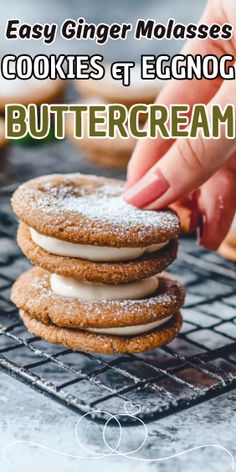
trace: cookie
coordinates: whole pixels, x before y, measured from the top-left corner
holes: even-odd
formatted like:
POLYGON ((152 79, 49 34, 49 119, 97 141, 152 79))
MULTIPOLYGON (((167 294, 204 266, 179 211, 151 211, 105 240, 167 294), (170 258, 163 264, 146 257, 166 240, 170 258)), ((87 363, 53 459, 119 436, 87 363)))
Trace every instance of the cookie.
MULTIPOLYGON (((69 140, 81 151, 82 155, 92 163, 101 166, 116 169, 125 170, 134 149, 136 142, 135 138, 131 137, 124 139, 118 135, 114 139, 102 138, 89 138, 87 130, 88 128, 88 118, 86 113, 82 114, 82 126, 84 130, 84 134, 83 139, 76 139, 74 136, 74 117, 71 113, 66 116, 66 134, 69 140)), ((90 103, 103 104, 105 103, 97 99, 90 103)), ((99 130, 104 129, 106 125, 99 124, 99 130)))
POLYGON ((119 284, 126 283, 146 278, 163 271, 176 259, 178 246, 178 241, 175 239, 162 249, 153 253, 146 254, 135 260, 119 262, 96 262, 83 259, 62 256, 51 254, 40 247, 32 240, 30 233, 29 227, 23 223, 20 223, 17 236, 17 241, 21 249, 27 258, 34 264, 54 273, 67 277, 71 277, 78 280, 90 282, 95 282, 107 284, 119 284))
POLYGON ((20 310, 20 315, 27 329, 33 334, 52 343, 61 344, 75 351, 94 352, 106 354, 136 353, 151 350, 169 343, 174 339, 180 330, 182 325, 182 317, 180 313, 175 314, 167 324, 163 327, 149 333, 137 336, 122 337, 118 336, 96 334, 85 331, 60 328, 54 325, 47 325, 33 318, 26 312, 20 310))
POLYGON ((40 177, 27 182, 19 187, 15 192, 12 199, 13 210, 20 220, 40 234, 73 244, 99 246, 100 251, 102 247, 114 249, 126 248, 130 251, 135 248, 150 250, 152 245, 165 243, 170 240, 178 237, 180 232, 180 225, 178 217, 173 210, 153 211, 147 211, 138 209, 126 203, 122 197, 125 187, 125 183, 118 180, 76 173, 78 174, 57 174, 40 177))
POLYGON ((36 267, 21 275, 14 285, 12 291, 12 301, 21 309, 26 312, 32 317, 45 324, 53 324, 59 327, 80 328, 112 328, 142 325, 164 319, 177 312, 183 304, 184 300, 184 290, 178 282, 167 276, 158 277, 159 284, 155 292, 147 298, 123 300, 89 300, 66 297, 57 294, 51 289, 50 273, 42 269, 36 267))
POLYGON ((79 93, 84 96, 89 98, 94 97, 99 97, 106 103, 121 103, 128 107, 138 103, 148 104, 153 103, 163 87, 165 81, 157 80, 142 80, 140 67, 137 66, 131 73, 131 82, 130 86, 123 86, 120 80, 116 80, 111 77, 109 64, 108 66, 107 64, 104 78, 100 80, 95 80, 91 79, 85 80, 79 80, 75 82, 75 86, 79 93))
POLYGON ((31 103, 33 103, 39 106, 43 103, 52 103, 60 101, 64 88, 64 82, 58 79, 56 80, 52 80, 48 79, 44 80, 38 80, 34 78, 27 80, 22 80, 18 79, 12 80, 7 80, 0 76, 0 112, 5 112, 5 104, 11 104, 18 103, 26 106, 31 103))

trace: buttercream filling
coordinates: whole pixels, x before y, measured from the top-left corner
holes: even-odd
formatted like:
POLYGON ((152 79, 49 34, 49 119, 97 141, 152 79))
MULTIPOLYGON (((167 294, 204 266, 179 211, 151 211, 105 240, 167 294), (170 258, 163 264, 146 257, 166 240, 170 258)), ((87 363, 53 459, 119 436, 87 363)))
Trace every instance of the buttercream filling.
MULTIPOLYGON (((55 274, 51 274, 50 279, 51 288, 54 293, 60 296, 71 298, 87 300, 91 301, 96 300, 117 300, 138 299, 142 299, 152 294, 157 290, 159 282, 157 276, 153 276, 140 281, 126 284, 116 285, 97 284, 88 282, 81 282, 74 279, 61 276, 55 274)), ((138 335, 152 330, 160 326, 170 320, 172 315, 153 322, 141 325, 112 328, 86 328, 86 331, 103 334, 122 336, 122 335, 127 336, 138 335)))
POLYGON ((50 279, 51 288, 54 293, 60 296, 76 299, 91 300, 114 300, 141 299, 147 297, 155 292, 158 287, 158 277, 154 276, 138 281, 131 283, 116 285, 107 285, 103 284, 79 281, 72 278, 65 277, 55 274, 51 274, 50 279))
POLYGON ((170 242, 166 241, 162 243, 153 244, 147 247, 137 248, 129 247, 131 248, 119 248, 99 246, 87 245, 68 242, 52 237, 41 234, 31 227, 30 230, 32 240, 40 247, 51 254, 88 260, 96 262, 118 262, 132 260, 140 257, 145 253, 151 253, 160 250, 170 242))
POLYGON ((147 324, 132 326, 113 328, 103 328, 99 329, 93 328, 86 329, 86 331, 88 331, 96 333, 121 336, 132 336, 142 334, 146 332, 150 331, 166 323, 171 319, 173 315, 161 319, 147 324))

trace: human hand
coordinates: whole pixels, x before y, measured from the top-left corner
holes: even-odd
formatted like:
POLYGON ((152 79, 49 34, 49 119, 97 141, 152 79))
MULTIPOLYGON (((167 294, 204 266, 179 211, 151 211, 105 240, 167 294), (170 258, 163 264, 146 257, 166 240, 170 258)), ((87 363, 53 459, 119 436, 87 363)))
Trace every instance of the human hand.
MULTIPOLYGON (((194 229, 197 223, 199 227, 199 243, 209 249, 215 250, 227 234, 236 210, 236 141, 223 136, 219 140, 205 139, 200 135, 197 139, 164 140, 160 136, 156 140, 148 139, 139 140, 128 166, 127 189, 124 197, 127 202, 142 208, 158 210, 173 204, 177 207, 186 207, 192 209, 192 214, 188 229, 194 229)), ((190 108, 197 103, 206 103, 208 110, 215 102, 223 108, 230 103, 236 105, 236 97, 235 80, 225 81, 218 78, 214 80, 199 80, 170 81, 159 95, 158 102, 166 105, 182 103, 189 104, 190 108)), ((213 54, 220 56, 224 54, 230 54, 236 57, 236 35, 229 42, 222 39, 215 41, 213 39, 189 41, 184 49, 184 54, 200 55, 213 54)), ((235 0, 210 0, 203 15, 201 22, 209 24, 215 22, 221 24, 226 22, 232 24, 236 31, 236 17, 235 0)))

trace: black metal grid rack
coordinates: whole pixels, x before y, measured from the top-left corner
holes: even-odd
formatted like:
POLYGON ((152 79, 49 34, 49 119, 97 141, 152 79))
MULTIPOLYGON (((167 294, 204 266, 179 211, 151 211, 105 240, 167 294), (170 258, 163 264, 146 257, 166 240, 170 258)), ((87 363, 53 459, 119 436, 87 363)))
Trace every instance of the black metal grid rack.
POLYGON ((228 263, 216 255, 198 247, 189 238, 182 241, 178 259, 170 268, 170 272, 182 280, 187 289, 187 299, 183 312, 185 321, 182 331, 178 338, 164 348, 147 353, 135 355, 105 356, 72 351, 61 346, 52 345, 29 334, 19 320, 17 310, 9 299, 11 285, 14 279, 30 265, 19 251, 15 242, 16 224, 9 207, 9 200, 12 189, 4 187, 0 192, 0 369, 59 401, 65 406, 81 413, 94 412, 93 418, 102 419, 103 415, 95 410, 102 410, 116 414, 123 411, 124 403, 128 401, 141 405, 142 409, 138 417, 148 420, 168 415, 234 388, 236 384, 236 276, 235 265, 228 263))

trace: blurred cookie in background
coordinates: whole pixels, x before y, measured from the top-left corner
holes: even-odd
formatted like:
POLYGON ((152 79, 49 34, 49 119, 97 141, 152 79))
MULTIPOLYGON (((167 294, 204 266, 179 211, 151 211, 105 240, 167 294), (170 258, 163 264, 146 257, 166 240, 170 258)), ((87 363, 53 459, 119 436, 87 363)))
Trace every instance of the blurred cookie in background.
POLYGON ((5 124, 4 119, 0 118, 0 155, 1 157, 6 148, 8 143, 7 139, 5 137, 5 124))
POLYGON ((22 104, 26 106, 32 102, 38 106, 43 103, 47 103, 60 102, 64 95, 64 81, 58 79, 56 80, 52 80, 48 79, 44 80, 38 80, 33 78, 26 80, 15 79, 13 80, 7 80, 0 76, 0 113, 4 113, 6 104, 10 104, 17 103, 22 104))
POLYGON ((120 80, 116 80, 111 77, 109 64, 108 66, 107 64, 104 78, 100 80, 94 80, 92 79, 75 81, 75 86, 77 90, 81 95, 89 98, 94 97, 99 97, 106 103, 119 103, 123 104, 129 108, 131 106, 138 103, 148 104, 153 103, 163 87, 165 82, 160 80, 142 80, 140 66, 133 69, 131 73, 131 82, 130 86, 123 86, 120 80))
POLYGON ((220 246, 218 250, 218 253, 226 259, 236 262, 236 213, 230 229, 225 239, 220 246))
MULTIPOLYGON (((135 147, 136 139, 132 137, 124 139, 117 135, 114 139, 108 138, 92 138, 88 137, 88 115, 85 113, 82 114, 82 129, 84 129, 84 135, 82 139, 78 139, 74 137, 74 114, 68 113, 66 119, 66 134, 69 140, 73 142, 75 146, 79 149, 84 157, 93 164, 112 169, 125 170, 129 160, 135 147)), ((86 101, 92 104, 104 104, 101 100, 97 99, 86 101)), ((103 129, 105 125, 100 124, 98 125, 99 131, 103 129)), ((99 113, 102 117, 102 112, 99 113)))

